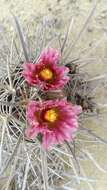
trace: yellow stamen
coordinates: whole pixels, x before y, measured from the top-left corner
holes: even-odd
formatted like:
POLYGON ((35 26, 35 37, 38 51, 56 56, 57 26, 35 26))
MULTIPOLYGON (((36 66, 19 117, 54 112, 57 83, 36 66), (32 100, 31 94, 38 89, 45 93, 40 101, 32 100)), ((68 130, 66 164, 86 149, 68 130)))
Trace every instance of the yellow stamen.
POLYGON ((53 77, 53 73, 50 69, 46 68, 44 69, 40 72, 40 76, 45 80, 51 80, 53 77))
POLYGON ((50 122, 55 122, 57 120, 58 114, 56 111, 57 110, 51 109, 47 111, 46 111, 44 115, 45 120, 46 120, 50 122))

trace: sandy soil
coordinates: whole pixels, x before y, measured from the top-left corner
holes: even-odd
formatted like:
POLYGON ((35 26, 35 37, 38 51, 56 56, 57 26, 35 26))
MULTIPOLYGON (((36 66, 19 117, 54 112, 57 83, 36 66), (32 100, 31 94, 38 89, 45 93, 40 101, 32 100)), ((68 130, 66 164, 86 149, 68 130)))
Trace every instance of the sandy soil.
MULTIPOLYGON (((12 19, 11 12, 18 16, 23 24, 24 25, 28 24, 26 23, 31 23, 32 26, 39 22, 42 18, 42 17, 48 15, 51 19, 51 17, 55 19, 57 23, 57 26, 58 30, 64 31, 68 25, 69 22, 72 16, 76 17, 75 18, 75 24, 74 29, 75 33, 74 36, 78 33, 90 10, 93 6, 94 1, 92 0, 37 0, 4 0, 0 0, 0 20, 1 24, 0 27, 3 23, 6 28, 6 30, 12 32, 13 28, 11 24, 12 23, 12 19)), ((86 33, 87 34, 82 40, 79 47, 84 49, 86 47, 85 45, 87 40, 87 46, 88 48, 92 42, 96 40, 101 40, 101 38, 104 34, 104 32, 106 36, 107 16, 107 0, 101 0, 98 5, 94 15, 90 23, 86 33)), ((107 188, 107 174, 98 172, 91 164, 83 166, 85 167, 89 176, 93 176, 97 178, 95 179, 100 179, 101 181, 98 180, 94 186, 94 190, 106 190, 107 188)), ((103 166, 101 167, 106 167, 105 169, 107 169, 106 165, 107 165, 107 155, 106 146, 102 147, 102 148, 98 146, 94 149, 96 160, 103 166), (105 152, 105 154, 102 153, 105 152)), ((107 45, 106 41, 103 41, 100 46, 96 51, 95 49, 95 54, 99 56, 107 57, 107 45)), ((99 135, 101 132, 103 136, 107 139, 107 134, 106 136, 104 131, 103 133, 100 127, 99 131, 99 135)), ((98 72, 105 72, 103 65, 98 72)), ((106 117, 105 115, 105 120, 102 121, 104 126, 105 124, 106 126, 106 117)), ((92 123, 91 127, 93 127, 98 124, 92 123)), ((97 72, 96 67, 93 72, 97 72)), ((85 190, 85 188, 81 188, 81 190, 85 190)), ((101 123, 98 125, 101 126, 101 123)))

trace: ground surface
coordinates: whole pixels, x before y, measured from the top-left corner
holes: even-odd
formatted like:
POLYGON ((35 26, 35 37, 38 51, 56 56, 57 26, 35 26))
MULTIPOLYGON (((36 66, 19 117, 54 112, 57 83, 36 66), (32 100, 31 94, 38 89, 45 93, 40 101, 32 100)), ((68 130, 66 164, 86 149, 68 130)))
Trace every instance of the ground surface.
MULTIPOLYGON (((47 15, 51 18, 52 17, 54 17, 57 23, 58 30, 63 30, 68 24, 72 16, 75 16, 76 24, 75 28, 75 32, 78 33, 84 21, 93 5, 94 1, 92 0, 38 0, 5 0, 0 0, 0 20, 1 24, 0 27, 3 23, 6 28, 6 30, 12 32, 13 28, 11 24, 12 23, 12 19, 11 12, 18 16, 23 24, 24 25, 26 25, 26 23, 30 23, 36 25, 42 18, 42 17, 47 15)), ((106 35, 107 17, 107 0, 101 0, 99 3, 92 20, 89 25, 87 35, 80 44, 80 46, 83 50, 85 47, 85 42, 89 45, 98 39, 102 40, 101 39, 105 31, 105 35, 106 35)), ((94 190, 106 190, 107 188, 107 174, 101 173, 96 171, 96 169, 90 166, 92 164, 85 166, 87 171, 90 176, 94 174, 95 178, 97 179, 101 179, 101 181, 98 180, 96 184, 94 186, 94 190)), ((105 151, 106 147, 106 146, 102 148, 96 147, 94 151, 96 156, 97 161, 104 167, 107 166, 107 151, 105 151)), ((103 57, 107 57, 107 46, 105 41, 102 41, 100 48, 94 52, 100 57, 102 55, 103 57)), ((105 72, 103 66, 101 66, 101 73, 105 72)), ((102 121, 102 125, 106 125, 106 119, 102 121)), ((101 127, 98 133, 102 133, 101 127)), ((96 123, 92 123, 93 128, 95 124, 96 123)), ((103 132, 103 136, 107 137, 103 132)), ((96 70, 94 67, 94 72, 96 72, 96 70)), ((93 69, 92 65, 91 68, 93 69)), ((81 189, 84 190, 86 189, 81 189)))

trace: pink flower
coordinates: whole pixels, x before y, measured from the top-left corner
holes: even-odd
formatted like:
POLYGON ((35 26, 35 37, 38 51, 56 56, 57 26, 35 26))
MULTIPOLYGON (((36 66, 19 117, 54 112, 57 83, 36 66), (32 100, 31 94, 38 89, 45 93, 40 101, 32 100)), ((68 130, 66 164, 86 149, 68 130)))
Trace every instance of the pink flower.
POLYGON ((73 138, 78 128, 78 124, 77 120, 78 118, 78 114, 80 114, 82 110, 80 106, 73 105, 65 100, 64 99, 62 100, 50 100, 43 102, 39 103, 41 102, 32 101, 28 104, 26 116, 27 116, 28 124, 29 122, 30 127, 26 129, 25 133, 27 138, 32 139, 34 139, 38 134, 42 134, 42 145, 47 149, 53 145, 56 144, 61 143, 65 140, 67 141, 71 141, 73 138))
POLYGON ((24 70, 23 71, 23 75, 28 83, 33 86, 38 86, 42 88, 44 90, 55 90, 63 88, 66 83, 68 82, 69 78, 70 77, 66 76, 69 71, 69 70, 67 67, 63 66, 59 66, 58 64, 60 59, 60 55, 58 51, 54 49, 50 48, 51 49, 44 50, 40 56, 39 60, 36 64, 30 63, 25 63, 23 66, 24 70))

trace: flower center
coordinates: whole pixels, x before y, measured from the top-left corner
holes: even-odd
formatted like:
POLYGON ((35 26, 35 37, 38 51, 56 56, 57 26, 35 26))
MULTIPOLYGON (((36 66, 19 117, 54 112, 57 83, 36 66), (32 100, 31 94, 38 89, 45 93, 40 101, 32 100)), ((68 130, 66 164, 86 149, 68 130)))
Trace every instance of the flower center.
POLYGON ((49 109, 51 110, 47 110, 44 115, 44 119, 48 121, 49 122, 55 122, 57 120, 58 114, 56 110, 54 109, 49 109))
POLYGON ((47 80, 51 80, 53 78, 53 74, 52 70, 51 70, 47 68, 43 69, 40 73, 40 77, 42 77, 42 79, 47 80))

